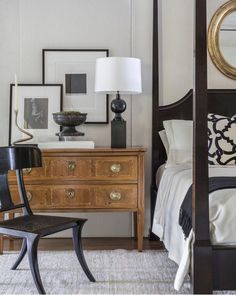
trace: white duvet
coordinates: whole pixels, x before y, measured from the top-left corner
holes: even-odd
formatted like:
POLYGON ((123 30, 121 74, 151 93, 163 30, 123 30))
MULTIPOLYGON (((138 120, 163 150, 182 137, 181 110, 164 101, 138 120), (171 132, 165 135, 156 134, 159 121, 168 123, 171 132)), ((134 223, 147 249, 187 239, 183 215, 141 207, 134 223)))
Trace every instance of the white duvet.
MULTIPOLYGON (((179 213, 180 207, 186 194, 186 193, 192 182, 192 172, 191 165, 182 164, 167 168, 164 171, 159 184, 155 210, 152 231, 164 242, 165 246, 169 253, 169 258, 173 260, 180 265, 176 276, 175 287, 178 291, 182 284, 184 277, 188 271, 190 250, 190 244, 193 234, 190 235, 189 239, 185 240, 182 230, 178 223, 179 213)), ((226 189, 216 191, 210 194, 209 199, 210 207, 209 212, 211 239, 213 244, 229 245, 236 244, 236 189, 226 189)), ((211 166, 209 169, 209 177, 216 176, 236 176, 236 166, 211 166)))

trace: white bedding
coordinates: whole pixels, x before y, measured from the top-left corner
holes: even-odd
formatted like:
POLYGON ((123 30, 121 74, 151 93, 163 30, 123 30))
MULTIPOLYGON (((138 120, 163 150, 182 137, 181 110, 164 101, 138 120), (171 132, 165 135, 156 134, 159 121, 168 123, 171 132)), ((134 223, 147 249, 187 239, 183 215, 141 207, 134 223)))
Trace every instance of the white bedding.
MULTIPOLYGON (((166 168, 164 171, 159 185, 154 216, 152 231, 164 242, 165 246, 169 253, 169 258, 173 260, 178 264, 181 265, 177 274, 174 288, 179 289, 181 286, 184 276, 188 270, 190 250, 189 249, 192 236, 191 234, 190 239, 185 240, 182 230, 178 223, 179 213, 180 207, 188 189, 192 182, 192 170, 190 164, 184 164, 166 168)), ((236 189, 226 189, 213 192, 209 195, 210 208, 209 212, 211 239, 213 244, 229 245, 236 244, 236 232, 235 228, 236 220, 236 189)), ((236 176, 236 166, 211 166, 209 169, 209 176, 236 176)))

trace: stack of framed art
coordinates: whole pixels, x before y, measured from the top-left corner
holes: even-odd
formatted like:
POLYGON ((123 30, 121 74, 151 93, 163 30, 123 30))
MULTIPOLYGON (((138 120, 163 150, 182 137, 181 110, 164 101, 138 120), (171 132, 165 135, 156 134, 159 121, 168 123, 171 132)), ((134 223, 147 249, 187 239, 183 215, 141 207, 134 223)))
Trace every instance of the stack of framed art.
POLYGON ((33 139, 26 142, 30 144, 37 144, 41 142, 56 141, 55 134, 60 131, 58 126, 53 120, 52 114, 63 110, 68 111, 72 110, 87 113, 87 119, 85 124, 108 124, 108 95, 104 94, 98 94, 94 92, 95 66, 96 59, 100 57, 107 57, 109 53, 108 49, 42 49, 42 84, 18 84, 16 93, 15 84, 10 84, 9 144, 10 145, 15 141, 25 136, 16 128, 15 121, 15 109, 17 104, 18 112, 18 125, 33 135, 33 139))

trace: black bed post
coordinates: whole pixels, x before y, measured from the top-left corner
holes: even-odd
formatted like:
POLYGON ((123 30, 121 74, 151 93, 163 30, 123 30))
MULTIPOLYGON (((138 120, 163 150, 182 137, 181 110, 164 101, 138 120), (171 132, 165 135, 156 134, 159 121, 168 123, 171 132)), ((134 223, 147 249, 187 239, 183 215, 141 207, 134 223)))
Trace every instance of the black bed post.
MULTIPOLYGON (((159 66, 158 43, 158 0, 153 0, 153 74, 153 84, 152 82, 153 87, 152 92, 153 90, 153 96, 152 94, 153 99, 152 104, 153 102, 152 125, 153 127, 158 125, 158 117, 159 95, 159 66)), ((159 154, 159 150, 157 145, 156 136, 153 129, 152 134, 152 172, 151 195, 151 228, 152 226, 153 218, 155 206, 157 190, 156 185, 156 181, 155 174, 157 169, 157 165, 159 154)), ((150 239, 155 240, 159 238, 153 233, 150 228, 150 239)))
POLYGON ((195 63, 195 90, 193 104, 194 128, 194 142, 193 165, 193 198, 192 202, 193 212, 193 227, 195 234, 195 242, 193 246, 192 265, 192 279, 193 293, 197 294, 202 293, 207 294, 212 293, 212 249, 209 236, 209 209, 208 186, 208 158, 207 135, 207 109, 208 105, 207 98, 207 0, 195 0, 195 48, 196 52, 195 63))

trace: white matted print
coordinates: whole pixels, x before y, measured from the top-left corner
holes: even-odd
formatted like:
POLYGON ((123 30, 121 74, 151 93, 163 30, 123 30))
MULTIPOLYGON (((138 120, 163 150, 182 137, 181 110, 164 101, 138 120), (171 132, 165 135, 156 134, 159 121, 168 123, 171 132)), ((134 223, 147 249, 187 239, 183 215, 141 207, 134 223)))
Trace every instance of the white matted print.
POLYGON ((104 124, 108 123, 108 95, 104 94, 95 93, 94 89, 95 81, 95 69, 96 59, 102 57, 108 57, 108 49, 89 50, 75 49, 43 49, 43 83, 61 83, 64 85, 63 102, 63 110, 68 110, 79 111, 83 113, 87 113, 87 119, 85 123, 104 124))
POLYGON ((56 133, 60 131, 60 127, 54 122, 52 113, 60 112, 62 108, 62 102, 63 84, 57 84, 46 85, 40 84, 19 84, 17 87, 17 100, 15 97, 15 85, 11 83, 10 90, 10 110, 9 133, 9 146, 16 140, 23 139, 27 136, 20 132, 16 126, 15 121, 15 109, 18 109, 18 115, 17 122, 19 126, 33 135, 33 139, 26 142, 26 144, 36 144, 40 142, 45 142, 50 141, 56 138, 56 133))

